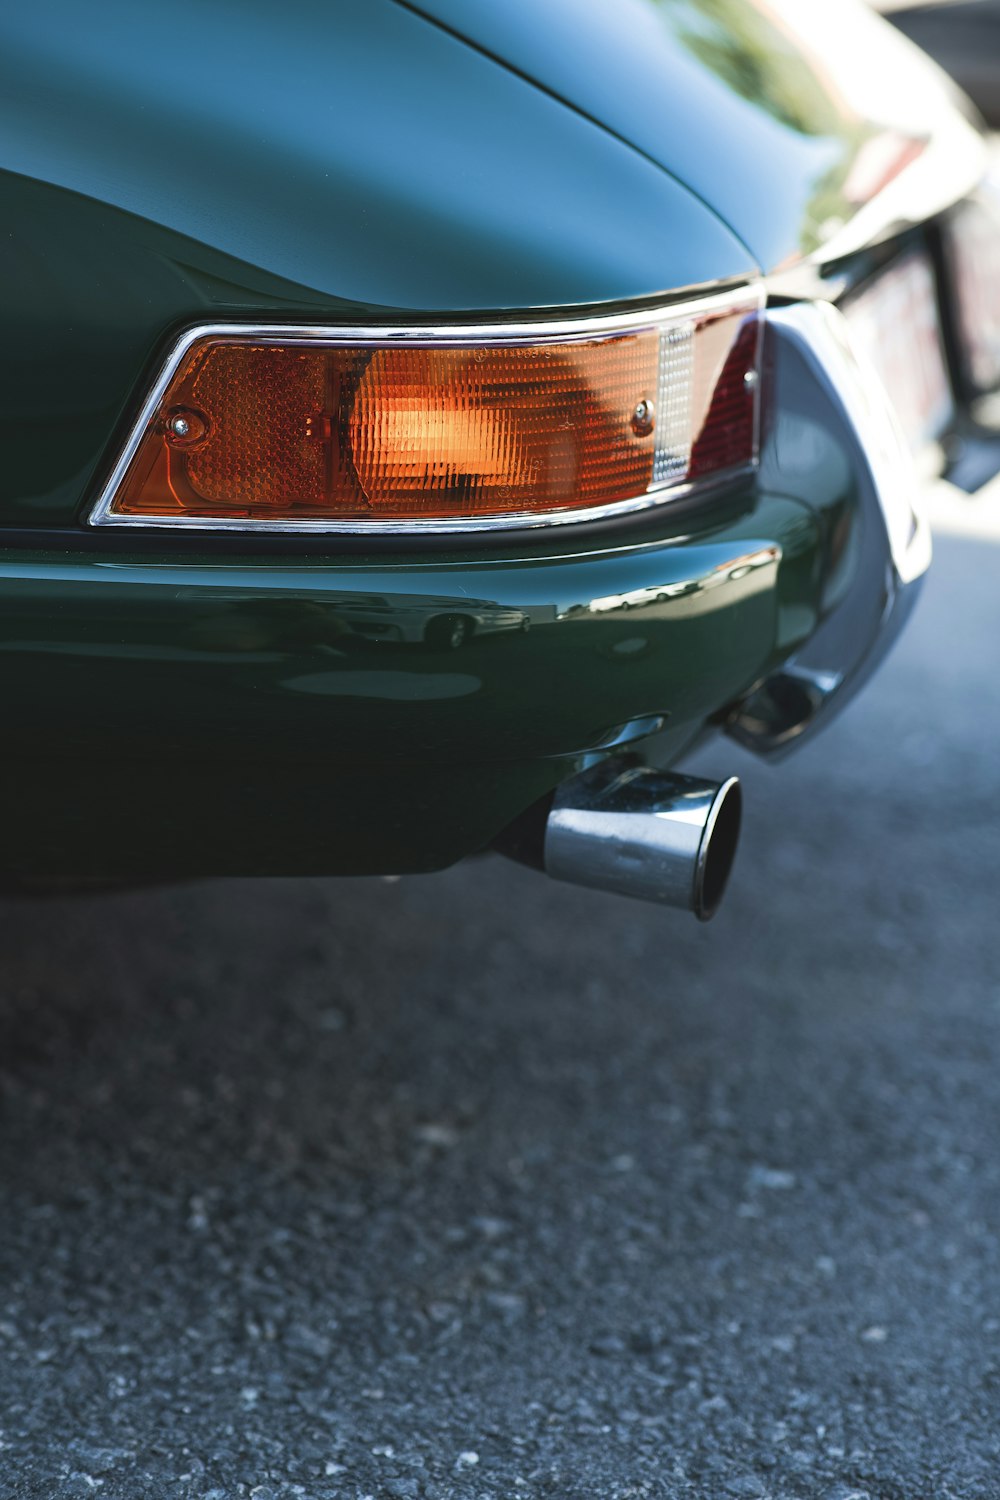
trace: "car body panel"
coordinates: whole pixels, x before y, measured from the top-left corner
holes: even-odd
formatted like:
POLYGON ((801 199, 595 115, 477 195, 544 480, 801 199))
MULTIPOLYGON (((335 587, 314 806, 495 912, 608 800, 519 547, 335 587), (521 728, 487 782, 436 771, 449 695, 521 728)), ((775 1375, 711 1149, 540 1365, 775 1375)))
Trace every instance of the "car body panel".
POLYGON ((53 873, 56 867, 94 875, 210 873, 245 868, 353 873, 437 867, 489 842, 514 815, 596 751, 642 734, 654 735, 667 759, 688 743, 706 718, 738 696, 816 625, 823 525, 802 503, 777 496, 759 501, 754 513, 673 541, 621 540, 569 553, 416 566, 406 559, 353 565, 342 559, 100 558, 7 551, 0 554, 0 673, 4 694, 5 754, 19 769, 0 791, 4 830, 0 869, 53 873), (530 629, 483 630, 456 650, 425 632, 426 620, 449 602, 456 612, 490 604, 494 620, 530 620, 530 629), (368 630, 373 596, 383 619, 395 619, 396 638, 371 639, 368 630))
POLYGON ((612 4, 581 5, 575 0, 507 0, 501 5, 470 5, 467 0, 401 0, 602 124, 689 186, 726 221, 768 273, 804 255, 822 253, 881 185, 894 148, 904 162, 955 104, 955 95, 944 75, 858 0, 840 0, 828 7, 809 0, 620 0, 612 4))

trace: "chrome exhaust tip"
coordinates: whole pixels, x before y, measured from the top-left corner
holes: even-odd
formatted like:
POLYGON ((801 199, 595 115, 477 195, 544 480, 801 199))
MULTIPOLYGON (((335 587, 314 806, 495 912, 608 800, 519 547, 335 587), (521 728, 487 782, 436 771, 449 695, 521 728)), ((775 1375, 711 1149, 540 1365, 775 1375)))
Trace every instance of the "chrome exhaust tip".
POLYGON ((737 777, 715 783, 617 762, 604 762, 558 788, 545 824, 542 866, 554 879, 634 897, 693 912, 700 921, 707 921, 715 914, 723 898, 738 846, 743 800, 737 777))

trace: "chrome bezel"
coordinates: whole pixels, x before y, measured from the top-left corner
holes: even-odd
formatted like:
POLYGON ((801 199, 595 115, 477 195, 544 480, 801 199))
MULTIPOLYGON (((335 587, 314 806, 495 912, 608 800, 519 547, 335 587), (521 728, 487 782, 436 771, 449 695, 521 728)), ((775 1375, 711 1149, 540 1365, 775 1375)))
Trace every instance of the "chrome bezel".
MULTIPOLYGON (((145 530, 178 529, 224 532, 347 535, 412 535, 512 531, 582 523, 637 512, 684 498, 703 482, 665 483, 633 498, 587 508, 546 513, 515 512, 489 517, 347 520, 312 518, 297 520, 254 520, 243 517, 143 516, 114 514, 110 509, 164 395, 185 355, 196 341, 206 337, 240 337, 257 341, 306 345, 319 341, 329 344, 387 347, 398 345, 461 347, 485 343, 512 345, 585 341, 595 337, 647 330, 720 310, 764 311, 765 295, 762 283, 751 283, 722 292, 695 295, 631 313, 533 322, 419 325, 393 327, 222 322, 198 324, 186 330, 173 344, 145 400, 123 450, 87 517, 87 525, 139 527, 145 530)), ((752 463, 728 472, 733 476, 752 471, 757 462, 756 450, 752 463)), ((713 485, 727 475, 710 476, 713 485)))

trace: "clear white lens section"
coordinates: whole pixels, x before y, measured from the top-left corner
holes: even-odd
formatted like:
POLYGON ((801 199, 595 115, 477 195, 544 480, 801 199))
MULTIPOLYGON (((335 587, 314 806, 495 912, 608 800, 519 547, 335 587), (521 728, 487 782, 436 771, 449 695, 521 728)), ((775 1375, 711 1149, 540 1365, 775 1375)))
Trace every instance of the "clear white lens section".
POLYGON ((695 319, 663 329, 660 335, 658 376, 656 441, 652 483, 653 487, 675 483, 686 478, 690 464, 693 433, 695 319))

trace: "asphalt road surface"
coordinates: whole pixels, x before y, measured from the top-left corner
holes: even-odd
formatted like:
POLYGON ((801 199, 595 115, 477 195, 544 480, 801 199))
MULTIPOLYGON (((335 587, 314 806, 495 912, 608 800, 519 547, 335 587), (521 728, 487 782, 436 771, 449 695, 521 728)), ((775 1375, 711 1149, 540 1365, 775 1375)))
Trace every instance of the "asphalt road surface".
POLYGON ((713 925, 554 884, 496 859, 421 881, 223 882, 109 898, 0 905, 0 1496, 109 1500, 327 1499, 502 1500, 770 1497, 774 1500, 970 1500, 1000 1495, 1000 531, 997 500, 946 518, 935 571, 911 630, 875 686, 807 753, 773 770, 721 745, 699 768, 745 774, 750 813, 730 901, 713 925))

